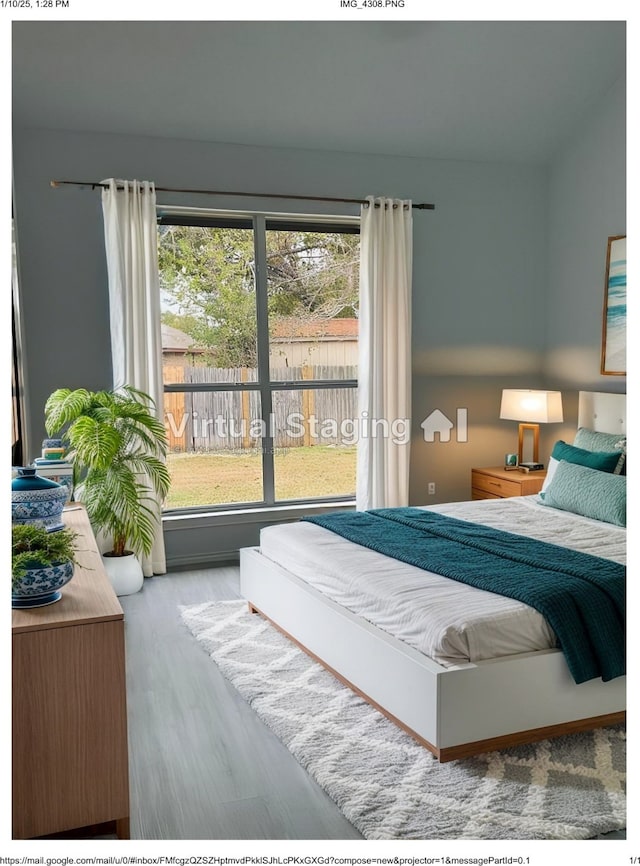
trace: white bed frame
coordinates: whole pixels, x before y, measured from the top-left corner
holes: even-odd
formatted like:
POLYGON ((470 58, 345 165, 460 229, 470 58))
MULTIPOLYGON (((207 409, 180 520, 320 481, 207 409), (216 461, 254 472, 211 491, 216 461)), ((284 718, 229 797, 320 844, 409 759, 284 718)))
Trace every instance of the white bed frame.
MULTIPOLYGON (((330 600, 290 572, 263 556, 257 547, 241 550, 241 594, 248 600, 250 609, 263 615, 346 684, 426 746, 442 762, 505 747, 619 722, 625 718, 626 678, 622 677, 606 683, 596 679, 576 686, 560 650, 550 650, 446 668, 330 600)), ((626 395, 580 392, 578 425, 604 432, 626 432, 626 395)))

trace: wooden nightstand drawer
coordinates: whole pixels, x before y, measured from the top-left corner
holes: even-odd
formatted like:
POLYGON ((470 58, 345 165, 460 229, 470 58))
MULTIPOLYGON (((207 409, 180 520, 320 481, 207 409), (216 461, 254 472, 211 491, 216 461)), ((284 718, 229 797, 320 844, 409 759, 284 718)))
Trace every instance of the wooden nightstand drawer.
POLYGON ((472 488, 472 500, 492 499, 496 499, 505 498, 496 494, 483 490, 476 488, 472 488))
POLYGON ((532 495, 540 492, 546 476, 545 470, 527 473, 517 470, 506 470, 502 467, 472 468, 472 499, 503 498, 532 495))
POLYGON ((481 473, 474 470, 472 473, 472 488, 480 490, 501 498, 521 495, 521 485, 516 481, 512 481, 499 478, 481 473))

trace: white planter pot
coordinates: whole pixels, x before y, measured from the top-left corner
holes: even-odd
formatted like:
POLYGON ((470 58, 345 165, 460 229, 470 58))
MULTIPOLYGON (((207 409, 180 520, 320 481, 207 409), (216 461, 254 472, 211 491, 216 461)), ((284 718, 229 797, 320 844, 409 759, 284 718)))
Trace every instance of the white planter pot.
POLYGON ((141 565, 135 554, 131 553, 124 556, 111 556, 103 555, 102 560, 108 577, 117 596, 129 595, 138 592, 143 586, 144 577, 141 565))

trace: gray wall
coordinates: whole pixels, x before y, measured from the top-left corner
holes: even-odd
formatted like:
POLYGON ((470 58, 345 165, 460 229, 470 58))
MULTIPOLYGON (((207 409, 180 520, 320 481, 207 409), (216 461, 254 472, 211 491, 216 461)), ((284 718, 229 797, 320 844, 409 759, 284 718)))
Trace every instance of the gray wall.
POLYGON ((560 387, 625 392, 626 377, 600 376, 600 354, 607 236, 626 234, 625 114, 626 89, 624 81, 620 79, 597 109, 591 112, 552 164, 550 170, 548 224, 549 268, 546 315, 545 375, 560 387))
MULTIPOLYGON (((411 498, 416 504, 468 497, 471 466, 499 464, 505 451, 514 450, 515 424, 497 420, 502 387, 536 387, 558 378, 556 365, 548 360, 574 344, 592 355, 598 352, 604 262, 599 249, 607 235, 622 231, 624 171, 620 164, 621 98, 606 106, 587 143, 581 135, 570 150, 580 151, 583 172, 578 174, 571 151, 559 156, 553 167, 551 192, 545 167, 476 163, 236 146, 176 140, 18 129, 14 133, 15 206, 26 361, 28 426, 33 458, 43 435, 43 408, 47 395, 57 387, 107 387, 111 384, 107 289, 99 192, 70 188, 50 189, 50 179, 98 180, 111 176, 154 180, 158 185, 359 197, 374 192, 436 203, 435 212, 414 212, 413 337, 413 434, 411 498), (617 162, 602 170, 621 193, 608 215, 586 215, 580 205, 563 201, 573 188, 588 184, 588 172, 615 148, 617 162), (585 250, 599 269, 594 281, 594 321, 573 317, 567 340, 547 307, 546 286, 552 287, 554 299, 563 298, 562 318, 585 274, 580 259, 585 250), (457 408, 468 409, 468 442, 424 442, 419 422, 437 407, 454 420, 457 408), (426 498, 426 482, 436 481, 437 496, 426 498), (589 239, 582 242, 583 221, 588 221, 589 239)), ((221 531, 219 543, 206 527, 188 532, 176 524, 167 534, 169 560, 201 559, 208 550, 228 551, 229 527, 221 531)), ((159 194, 159 203, 301 211, 311 208, 274 200, 218 199, 159 194)), ((607 178, 603 176, 590 201, 601 200, 607 178)), ((254 543, 258 536, 252 529, 237 543, 254 543)), ((338 212, 335 206, 325 206, 324 213, 338 212)))
POLYGON ((549 177, 548 227, 549 271, 547 279, 544 368, 546 387, 563 390, 566 425, 562 428, 550 428, 544 432, 543 443, 548 450, 560 433, 570 441, 577 417, 577 391, 582 389, 626 393, 626 376, 600 375, 600 361, 607 237, 626 233, 626 89, 624 79, 620 79, 601 103, 592 108, 550 166, 549 177))

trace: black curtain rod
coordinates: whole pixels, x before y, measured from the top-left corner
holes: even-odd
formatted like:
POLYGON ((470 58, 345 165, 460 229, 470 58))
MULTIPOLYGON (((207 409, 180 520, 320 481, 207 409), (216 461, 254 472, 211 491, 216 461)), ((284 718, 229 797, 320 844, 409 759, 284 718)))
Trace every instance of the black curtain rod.
MULTIPOLYGON (((174 188, 155 186, 156 191, 163 192, 229 196, 244 196, 254 198, 275 198, 295 200, 333 202, 360 204, 367 204, 366 200, 359 199, 277 194, 265 193, 252 193, 233 191, 228 191, 174 188)), ((54 188, 66 185, 89 187, 93 190, 97 188, 108 188, 108 184, 101 182, 84 182, 51 180, 49 185, 54 188)), ((435 210, 435 205, 427 203, 412 204, 412 209, 425 210, 435 210)))

